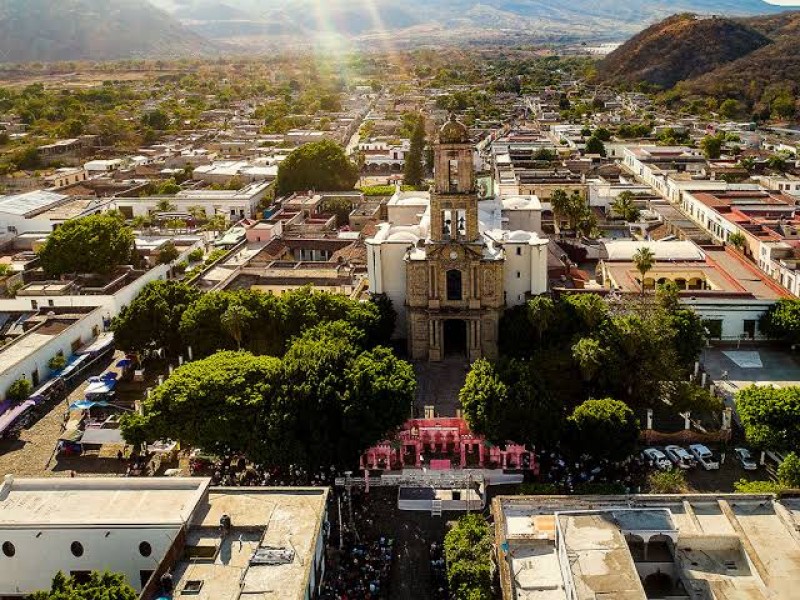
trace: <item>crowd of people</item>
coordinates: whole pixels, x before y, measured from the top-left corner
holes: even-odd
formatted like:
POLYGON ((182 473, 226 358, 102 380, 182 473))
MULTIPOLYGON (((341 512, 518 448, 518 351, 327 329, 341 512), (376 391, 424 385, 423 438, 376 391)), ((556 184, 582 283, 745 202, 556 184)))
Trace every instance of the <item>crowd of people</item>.
POLYGON ((647 464, 638 456, 631 456, 620 462, 613 462, 606 459, 596 459, 587 455, 571 460, 564 457, 557 451, 541 452, 537 458, 539 466, 540 482, 554 484, 559 493, 571 494, 576 492, 576 488, 582 485, 620 485, 624 487, 625 493, 638 493, 640 489, 648 471, 647 464))
POLYGON ((352 540, 346 539, 342 550, 338 555, 337 565, 327 573, 320 597, 323 600, 375 600, 388 598, 388 584, 394 552, 393 539, 382 536, 370 543, 357 543, 352 540))
POLYGON ((433 542, 430 546, 430 559, 432 588, 434 591, 433 600, 449 600, 448 586, 443 544, 433 542))
POLYGON ((206 474, 211 477, 211 484, 217 486, 333 486, 335 477, 339 475, 333 466, 326 468, 320 468, 312 472, 298 465, 290 465, 286 467, 267 467, 250 462, 243 456, 228 454, 221 457, 213 457, 195 456, 190 461, 190 475, 206 474))

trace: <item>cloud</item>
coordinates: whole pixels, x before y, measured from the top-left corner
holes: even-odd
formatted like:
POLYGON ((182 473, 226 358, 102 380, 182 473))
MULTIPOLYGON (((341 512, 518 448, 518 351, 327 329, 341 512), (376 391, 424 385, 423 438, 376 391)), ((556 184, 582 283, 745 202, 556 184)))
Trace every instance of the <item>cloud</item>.
POLYGON ((764 0, 766 3, 779 6, 785 6, 790 7, 795 6, 800 7, 800 0, 764 0))

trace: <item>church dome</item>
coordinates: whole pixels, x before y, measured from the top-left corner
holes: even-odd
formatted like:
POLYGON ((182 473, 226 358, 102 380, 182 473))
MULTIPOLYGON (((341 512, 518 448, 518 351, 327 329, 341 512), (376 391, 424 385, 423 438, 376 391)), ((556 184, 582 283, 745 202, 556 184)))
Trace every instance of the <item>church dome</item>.
POLYGON ((454 114, 452 114, 449 121, 440 129, 439 138, 440 143, 448 144, 469 143, 470 141, 468 130, 463 124, 457 121, 454 114))

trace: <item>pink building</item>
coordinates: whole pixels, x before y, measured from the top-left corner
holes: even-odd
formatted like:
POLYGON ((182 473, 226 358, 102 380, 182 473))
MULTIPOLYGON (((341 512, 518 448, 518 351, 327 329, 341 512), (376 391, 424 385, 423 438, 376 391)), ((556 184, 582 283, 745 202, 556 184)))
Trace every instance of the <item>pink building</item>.
POLYGON ((512 469, 537 472, 533 452, 523 445, 507 442, 504 447, 490 445, 483 436, 473 434, 465 420, 460 418, 435 418, 431 419, 412 419, 406 422, 400 432, 396 434, 393 440, 385 440, 367 450, 361 457, 360 464, 362 469, 379 470, 396 470, 427 467, 433 470, 446 470, 456 468, 512 469))

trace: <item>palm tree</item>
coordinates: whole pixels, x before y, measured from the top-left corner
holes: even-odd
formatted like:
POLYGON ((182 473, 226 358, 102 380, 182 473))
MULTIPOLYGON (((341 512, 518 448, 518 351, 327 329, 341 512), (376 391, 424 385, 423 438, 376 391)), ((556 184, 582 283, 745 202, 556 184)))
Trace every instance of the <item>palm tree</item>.
POLYGON ((171 212, 177 209, 176 205, 170 202, 168 198, 163 198, 157 203, 155 208, 157 212, 171 212))
POLYGON ((651 270, 655 263, 655 257, 654 252, 649 248, 644 246, 639 248, 633 256, 633 261, 637 270, 641 276, 641 290, 643 296, 645 292, 645 274, 651 270))
POLYGON ((613 213, 621 217, 627 222, 633 222, 637 220, 639 215, 639 211, 634 202, 634 195, 629 191, 622 191, 615 199, 611 206, 613 213))
POLYGON ((234 304, 228 307, 224 313, 220 316, 220 323, 223 329, 236 341, 238 350, 241 350, 241 346, 244 332, 252 318, 252 313, 243 306, 234 304))

